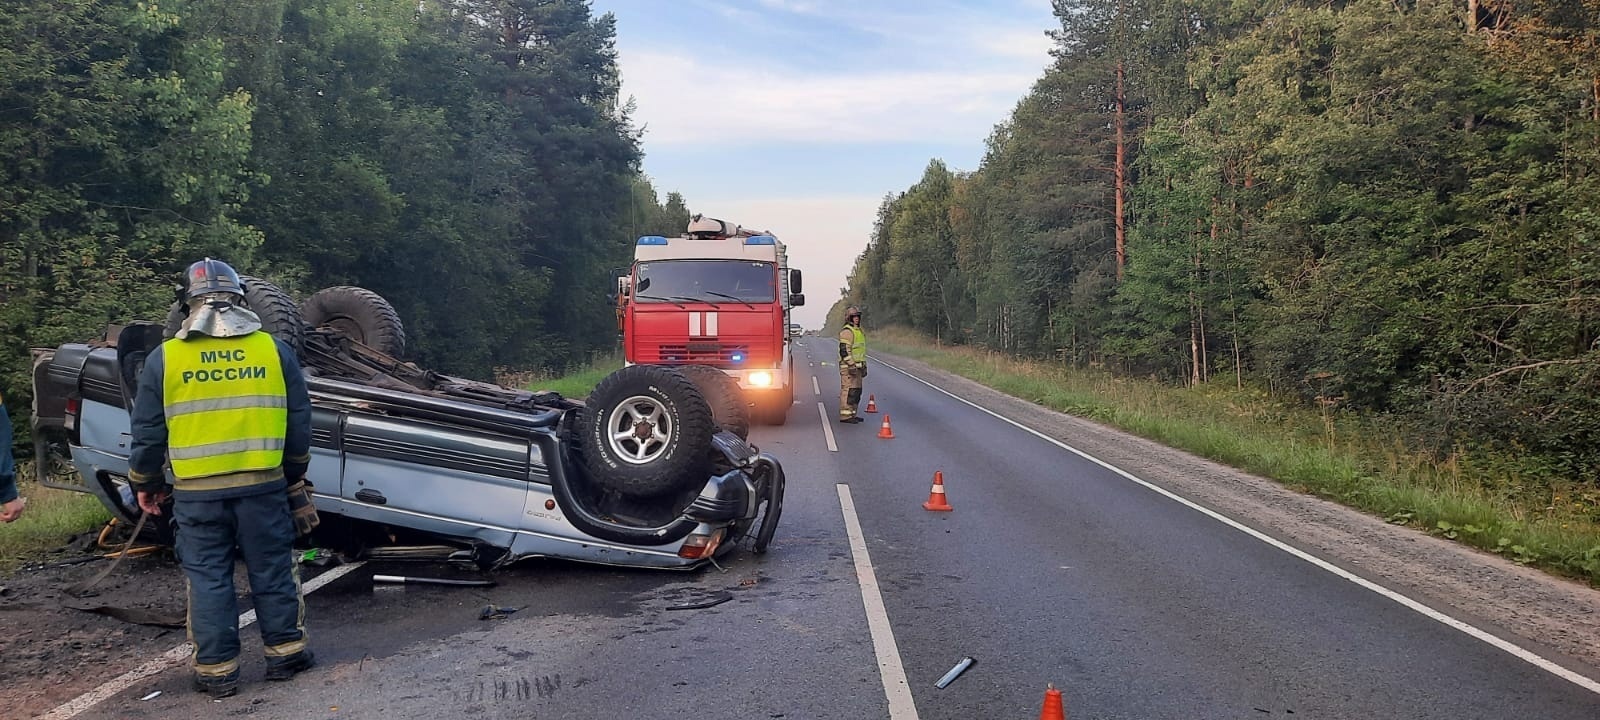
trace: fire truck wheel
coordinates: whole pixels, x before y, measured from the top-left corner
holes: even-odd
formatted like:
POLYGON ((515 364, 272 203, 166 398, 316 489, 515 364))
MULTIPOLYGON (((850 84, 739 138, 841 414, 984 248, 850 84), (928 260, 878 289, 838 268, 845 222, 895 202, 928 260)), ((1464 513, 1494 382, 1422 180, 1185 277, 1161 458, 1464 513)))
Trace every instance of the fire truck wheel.
POLYGON ((694 383, 671 367, 636 365, 622 368, 601 381, 587 399, 581 420, 583 458, 592 480, 601 487, 631 498, 659 497, 705 481, 709 459, 706 450, 715 431, 712 410, 694 383))
MULTIPOLYGON (((265 330, 291 347, 297 354, 302 350, 305 330, 305 324, 295 303, 283 290, 268 281, 242 274, 240 278, 245 292, 245 305, 259 317, 265 330)), ((164 329, 164 337, 169 338, 175 337, 187 315, 187 307, 181 302, 174 302, 169 310, 164 329)))
POLYGON ((315 327, 329 327, 357 341, 395 358, 403 357, 406 339, 403 326, 394 308, 380 295, 364 288, 348 286, 337 286, 321 290, 308 297, 300 309, 307 323, 315 327))
POLYGON ((715 423, 721 428, 733 433, 743 439, 748 439, 750 424, 749 411, 738 383, 733 377, 713 367, 701 365, 688 365, 674 368, 680 373, 692 381, 710 406, 715 423))

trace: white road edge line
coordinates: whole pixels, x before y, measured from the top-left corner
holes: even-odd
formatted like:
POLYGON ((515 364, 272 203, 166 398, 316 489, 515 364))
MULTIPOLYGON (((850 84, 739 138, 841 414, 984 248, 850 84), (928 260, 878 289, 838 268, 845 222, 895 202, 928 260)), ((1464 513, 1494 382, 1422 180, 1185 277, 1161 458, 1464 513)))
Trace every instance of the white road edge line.
POLYGON ((918 716, 880 590, 848 485, 841 483, 836 485, 863 600, 867 620, 889 709, 890 720, 917 720, 918 716))
POLYGON ((820 400, 817 404, 827 447, 830 452, 838 452, 836 441, 829 422, 824 404, 820 400))
MULTIPOLYGON (((132 670, 103 684, 97 688, 55 708, 49 713, 43 716, 42 720, 67 720, 117 695, 142 680, 155 675, 189 658, 192 652, 192 644, 185 642, 148 661, 132 670)), ((303 584, 303 594, 308 594, 361 567, 365 561, 358 561, 353 563, 337 566, 303 584)), ((238 626, 241 630, 256 621, 256 613, 253 609, 240 615, 238 626)))
POLYGON ((815 395, 821 396, 820 385, 817 377, 814 374, 811 379, 812 379, 813 389, 815 395))
POLYGON ((1148 489, 1204 514, 1224 524, 1317 567, 1503 651, 1521 660, 1594 693, 1600 694, 1600 682, 1564 667, 1514 643, 1442 612, 1398 592, 1361 577, 1336 565, 1258 531, 1220 513, 1137 477, 1121 469, 1036 430, 954 394, 882 359, 875 359, 880 363, 924 385, 1096 464, 1148 489))

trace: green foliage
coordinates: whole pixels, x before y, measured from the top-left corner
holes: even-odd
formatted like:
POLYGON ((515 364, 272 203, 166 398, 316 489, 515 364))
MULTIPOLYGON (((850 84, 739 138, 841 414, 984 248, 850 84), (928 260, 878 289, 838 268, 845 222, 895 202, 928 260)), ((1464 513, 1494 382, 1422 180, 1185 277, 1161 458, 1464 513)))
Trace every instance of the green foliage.
POLYGON ((91 339, 109 322, 164 318, 175 274, 199 256, 216 256, 301 295, 335 283, 367 286, 391 300, 407 323, 414 358, 441 371, 486 377, 497 369, 564 368, 615 345, 606 271, 626 263, 634 231, 677 232, 690 213, 676 192, 663 200, 639 171, 638 134, 619 102, 613 17, 593 16, 585 0, 450 0, 422 4, 401 0, 165 0, 159 4, 126 0, 0 0, 0 224, 0 379, 0 389, 16 409, 27 404, 27 347, 91 339))
POLYGON ((1058 0, 1057 60, 992 136, 981 168, 946 180, 933 173, 884 203, 874 235, 851 274, 845 300, 868 305, 867 323, 899 323, 946 341, 1192 385, 1256 386, 1324 412, 1362 412, 1418 452, 1504 477, 1506 485, 1549 494, 1567 486, 1600 490, 1600 167, 1600 79, 1595 0, 1537 0, 1484 3, 1471 22, 1450 2, 1216 3, 1203 0, 1058 0), (1125 194, 1127 266, 1116 267, 1118 176, 1125 194), (929 285, 946 277, 960 292, 931 292, 929 285))

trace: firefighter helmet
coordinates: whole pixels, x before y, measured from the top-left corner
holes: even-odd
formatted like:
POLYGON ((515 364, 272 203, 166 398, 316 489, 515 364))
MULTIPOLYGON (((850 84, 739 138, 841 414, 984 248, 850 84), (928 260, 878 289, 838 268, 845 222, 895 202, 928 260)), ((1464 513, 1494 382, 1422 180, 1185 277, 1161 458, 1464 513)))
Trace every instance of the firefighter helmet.
POLYGON ((185 300, 191 303, 205 295, 217 293, 224 293, 243 298, 244 292, 239 276, 226 262, 207 258, 190 265, 186 272, 186 283, 185 300))

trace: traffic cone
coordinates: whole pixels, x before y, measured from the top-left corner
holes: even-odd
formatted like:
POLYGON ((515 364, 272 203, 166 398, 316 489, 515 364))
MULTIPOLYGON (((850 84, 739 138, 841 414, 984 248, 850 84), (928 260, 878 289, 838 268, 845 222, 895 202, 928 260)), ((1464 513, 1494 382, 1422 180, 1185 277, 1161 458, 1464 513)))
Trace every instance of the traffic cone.
POLYGON ((869 395, 869 401, 866 406, 865 412, 870 413, 877 413, 878 411, 875 401, 875 395, 869 395))
POLYGON ((922 506, 925 510, 945 512, 952 511, 953 507, 948 504, 944 487, 942 471, 936 471, 934 476, 929 499, 922 506))
POLYGON ((1061 691, 1054 688, 1053 684, 1048 684, 1043 705, 1038 720, 1066 720, 1061 691))
POLYGON ((885 439, 893 439, 895 436, 891 428, 890 421, 890 415, 886 414, 877 437, 885 439))

